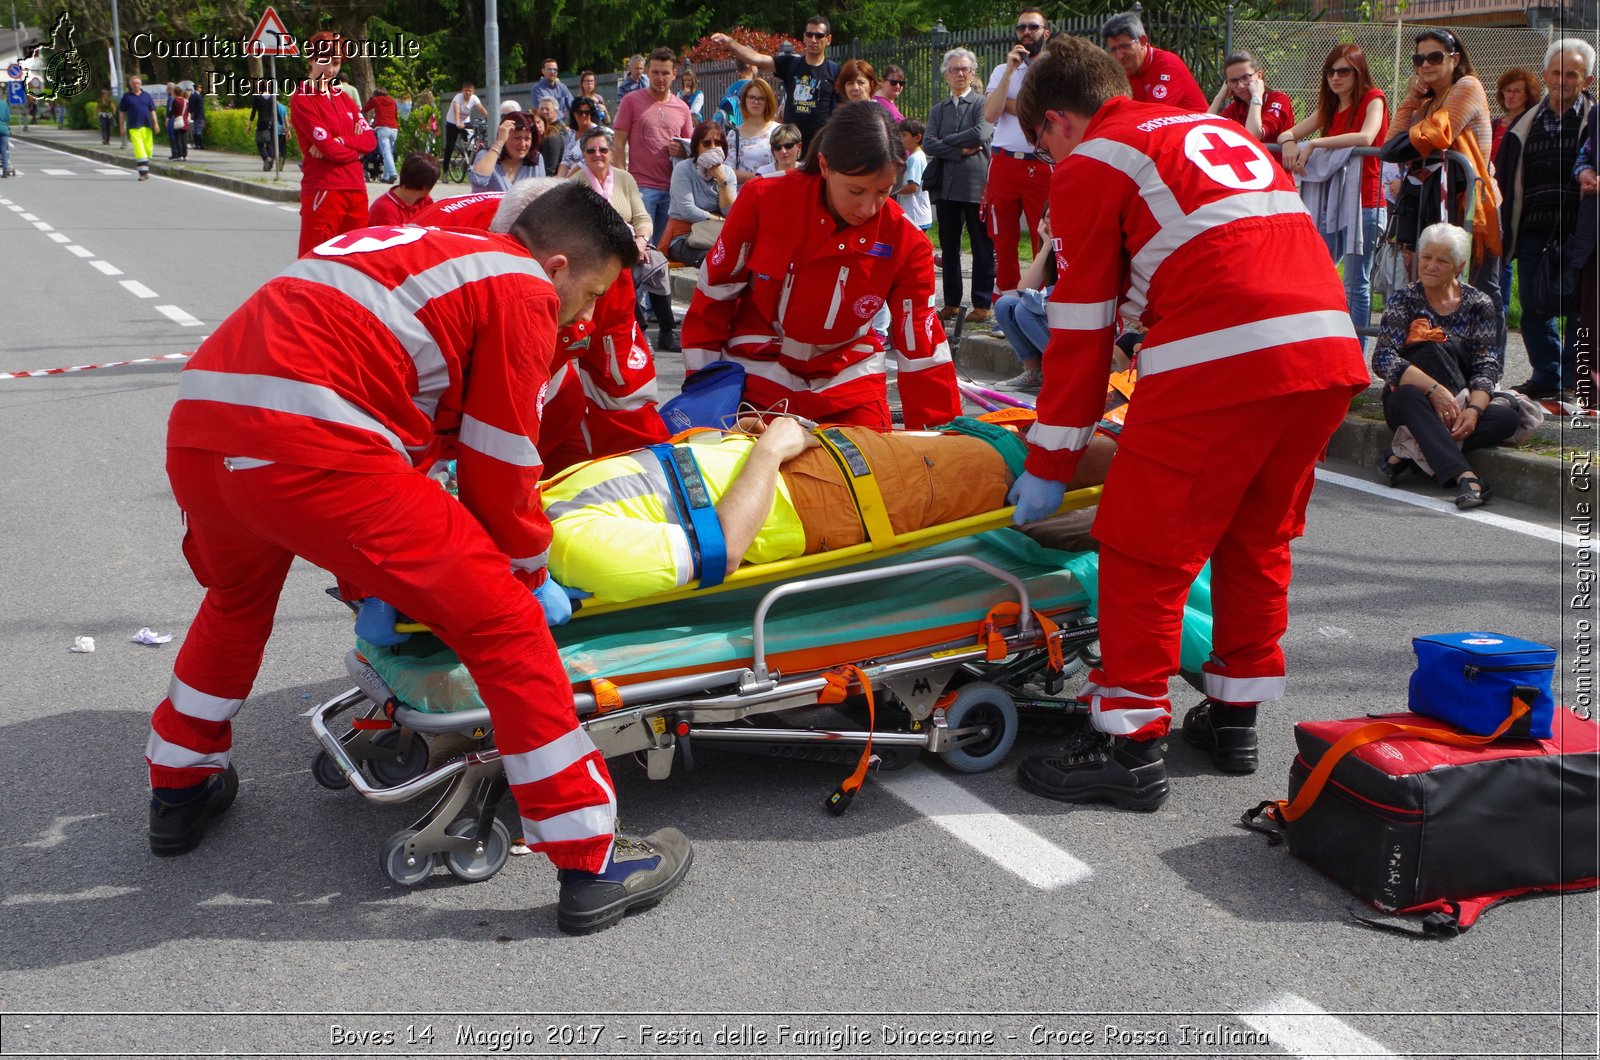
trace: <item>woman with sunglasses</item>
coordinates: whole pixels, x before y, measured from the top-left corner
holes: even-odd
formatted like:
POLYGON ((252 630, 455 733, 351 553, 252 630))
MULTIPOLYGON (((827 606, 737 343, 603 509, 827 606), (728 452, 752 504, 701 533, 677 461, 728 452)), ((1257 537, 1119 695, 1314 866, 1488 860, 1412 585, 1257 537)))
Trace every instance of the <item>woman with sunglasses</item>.
POLYGON ((597 115, 601 113, 592 101, 585 97, 578 97, 574 102, 569 114, 571 124, 570 137, 556 174, 560 178, 567 178, 583 165, 582 139, 591 128, 604 127, 604 121, 597 115))
POLYGON ((904 71, 899 65, 889 64, 885 68, 880 85, 873 99, 886 109, 897 124, 906 120, 904 115, 899 111, 895 101, 906 87, 906 76, 904 71))
POLYGON ((743 183, 757 176, 763 167, 771 165, 774 161, 773 134, 780 127, 775 120, 777 101, 771 86, 762 78, 751 78, 738 94, 739 122, 729 128, 729 158, 739 182, 743 183))
POLYGON ((693 130, 688 157, 676 163, 671 176, 668 221, 658 243, 658 249, 672 261, 699 267, 712 241, 704 235, 711 228, 718 229, 737 196, 737 183, 733 170, 726 162, 727 138, 722 126, 714 121, 703 121, 693 130), (702 225, 702 238, 693 239, 695 225, 702 225))
POLYGON ((780 406, 807 419, 888 430, 891 425, 884 344, 870 324, 881 307, 888 306, 905 425, 916 430, 948 421, 962 410, 948 344, 933 311, 934 287, 931 244, 891 198, 905 166, 905 145, 885 110, 868 100, 840 106, 818 134, 801 169, 782 178, 752 181, 741 192, 705 262, 683 329, 684 365, 690 376, 718 360, 732 361, 744 369, 744 399, 764 410, 780 406))
POLYGON ((1500 270, 1499 188, 1492 175, 1493 127, 1487 96, 1462 43, 1449 30, 1430 28, 1415 35, 1414 74, 1395 113, 1394 126, 1409 131, 1410 142, 1427 161, 1447 150, 1458 150, 1470 159, 1477 177, 1472 242, 1470 285, 1488 295, 1501 309, 1500 270))
POLYGON ((539 151, 540 125, 536 115, 526 111, 517 111, 507 116, 500 124, 493 144, 478 153, 468 174, 468 182, 473 192, 494 191, 504 192, 519 181, 546 176, 539 151))
MULTIPOLYGON (((1316 112, 1277 137, 1283 149, 1282 162, 1286 170, 1303 177, 1308 157, 1312 151, 1380 145, 1387 136, 1388 118, 1386 97, 1373 83, 1363 51, 1353 43, 1335 46, 1323 65, 1323 78, 1316 112), (1303 143, 1302 138, 1317 131, 1321 135, 1303 143)), ((1356 328, 1368 326, 1371 314, 1370 283, 1372 261, 1378 247, 1383 226, 1384 203, 1380 159, 1375 155, 1360 159, 1360 251, 1343 255, 1343 281, 1349 311, 1356 328)), ((1324 235, 1333 247, 1329 232, 1324 235)))
POLYGON ((784 124, 776 127, 771 134, 770 143, 773 159, 772 163, 759 167, 755 175, 761 177, 781 176, 797 170, 801 162, 803 145, 802 134, 798 127, 792 124, 784 124))

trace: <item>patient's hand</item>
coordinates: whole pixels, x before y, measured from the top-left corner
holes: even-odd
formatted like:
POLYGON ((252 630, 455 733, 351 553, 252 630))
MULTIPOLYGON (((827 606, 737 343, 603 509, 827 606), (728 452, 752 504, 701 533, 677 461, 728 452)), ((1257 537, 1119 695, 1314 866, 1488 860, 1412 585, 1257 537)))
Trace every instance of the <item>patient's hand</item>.
POLYGON ((808 432, 793 419, 786 417, 780 417, 765 426, 757 443, 757 448, 771 453, 781 462, 798 455, 806 449, 812 440, 808 432))

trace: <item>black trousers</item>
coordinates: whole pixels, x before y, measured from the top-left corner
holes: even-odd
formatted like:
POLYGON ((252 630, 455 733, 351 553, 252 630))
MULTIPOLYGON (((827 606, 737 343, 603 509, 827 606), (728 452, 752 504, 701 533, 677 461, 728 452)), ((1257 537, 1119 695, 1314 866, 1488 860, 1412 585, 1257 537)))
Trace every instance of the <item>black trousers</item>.
POLYGON ((445 139, 444 152, 441 161, 441 174, 448 170, 457 139, 465 131, 452 123, 445 122, 445 139))
POLYGON ((1451 484, 1463 473, 1473 471, 1465 452, 1497 446, 1509 439, 1518 427, 1518 413, 1508 405, 1492 402, 1481 415, 1477 427, 1459 448, 1423 390, 1417 386, 1403 385, 1393 391, 1385 389, 1382 399, 1385 421, 1392 430, 1406 425, 1410 429, 1428 462, 1433 468, 1435 481, 1442 486, 1451 484))
POLYGON ((969 234, 973 258, 972 281, 972 308, 989 308, 992 302, 995 274, 995 257, 993 243, 982 218, 980 203, 940 200, 934 203, 942 261, 943 290, 944 306, 959 307, 963 301, 963 276, 961 266, 961 239, 963 225, 969 234))

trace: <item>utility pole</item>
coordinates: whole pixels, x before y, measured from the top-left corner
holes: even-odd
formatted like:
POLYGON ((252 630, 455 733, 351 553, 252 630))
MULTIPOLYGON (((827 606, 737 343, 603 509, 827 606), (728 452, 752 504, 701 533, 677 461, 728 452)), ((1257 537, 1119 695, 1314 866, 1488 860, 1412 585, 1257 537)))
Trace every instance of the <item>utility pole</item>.
POLYGON ((501 78, 499 54, 498 0, 485 0, 485 73, 489 116, 486 132, 491 143, 500 119, 499 115, 501 78))
POLYGON ((113 95, 119 95, 121 91, 122 80, 121 75, 121 41, 119 7, 119 0, 111 0, 111 5, 113 29, 112 54, 113 58, 111 73, 113 95))

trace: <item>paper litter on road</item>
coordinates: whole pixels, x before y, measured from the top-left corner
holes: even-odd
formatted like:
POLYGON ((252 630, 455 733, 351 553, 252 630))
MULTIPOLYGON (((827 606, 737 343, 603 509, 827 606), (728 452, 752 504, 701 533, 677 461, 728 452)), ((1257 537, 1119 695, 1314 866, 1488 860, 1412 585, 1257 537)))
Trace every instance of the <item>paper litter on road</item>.
POLYGON ((170 642, 173 638, 173 634, 158 634, 148 627, 144 627, 131 637, 131 642, 139 644, 154 646, 170 642))
POLYGON ((95 650, 95 643, 93 637, 83 636, 78 636, 75 640, 69 651, 76 653, 93 653, 95 650))

